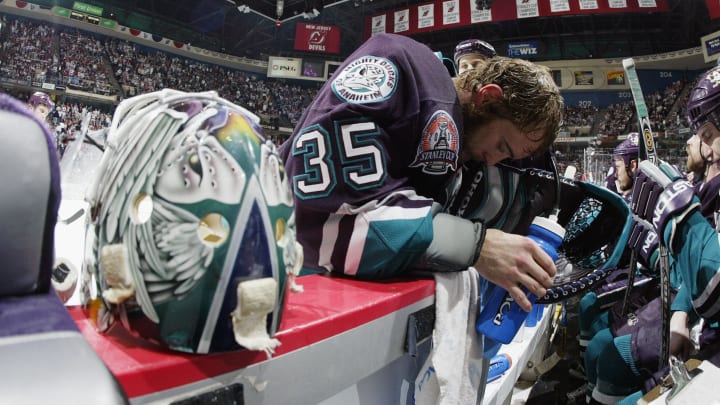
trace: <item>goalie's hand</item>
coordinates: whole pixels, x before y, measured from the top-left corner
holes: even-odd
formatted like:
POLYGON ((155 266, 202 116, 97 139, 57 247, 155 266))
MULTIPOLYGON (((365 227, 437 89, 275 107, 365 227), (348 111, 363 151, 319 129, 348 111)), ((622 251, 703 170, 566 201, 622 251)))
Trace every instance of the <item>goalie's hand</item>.
POLYGON ((659 241, 653 225, 635 215, 633 215, 633 221, 632 226, 628 240, 628 247, 634 251, 640 264, 652 272, 656 272, 659 261, 659 241))
POLYGON ((520 307, 529 312, 532 308, 532 304, 528 299, 520 286, 521 285, 536 296, 541 297, 545 295, 546 289, 552 286, 556 268, 550 256, 528 237, 507 233, 494 229, 488 229, 479 257, 474 266, 481 275, 489 281, 507 290, 520 307))
POLYGON ((677 228, 694 210, 699 208, 700 204, 692 185, 670 166, 665 163, 657 166, 648 161, 641 161, 634 180, 631 207, 634 214, 641 218, 650 222, 657 233, 661 238, 660 242, 673 252, 673 241, 677 228))

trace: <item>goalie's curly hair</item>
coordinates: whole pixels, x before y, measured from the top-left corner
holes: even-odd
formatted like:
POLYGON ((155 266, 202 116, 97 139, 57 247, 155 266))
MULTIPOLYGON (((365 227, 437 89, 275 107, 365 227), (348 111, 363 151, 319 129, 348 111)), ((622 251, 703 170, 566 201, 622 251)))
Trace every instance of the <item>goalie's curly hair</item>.
POLYGON ((462 105, 465 130, 468 133, 474 128, 493 119, 508 119, 520 129, 527 132, 542 130, 541 138, 532 140, 541 142, 537 151, 546 150, 555 140, 562 122, 564 102, 559 90, 548 68, 525 60, 496 56, 482 65, 461 74, 455 82, 456 89, 475 93, 487 84, 496 84, 504 90, 502 98, 478 105, 474 103, 466 103, 462 105))

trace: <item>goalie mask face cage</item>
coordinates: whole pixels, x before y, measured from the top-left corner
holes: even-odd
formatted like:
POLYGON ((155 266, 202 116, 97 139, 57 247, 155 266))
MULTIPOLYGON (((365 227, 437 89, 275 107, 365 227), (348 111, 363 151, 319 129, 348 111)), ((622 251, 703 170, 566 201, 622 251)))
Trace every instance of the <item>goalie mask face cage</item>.
MULTIPOLYGON (((560 176, 560 195, 557 214, 558 222, 566 231, 564 239, 558 249, 557 273, 552 287, 548 289, 546 295, 537 300, 541 303, 557 302, 577 293, 596 287, 597 283, 616 269, 626 247, 632 224, 632 218, 629 206, 618 194, 596 185, 567 178, 560 176)), ((488 227, 518 234, 526 235, 531 222, 535 216, 546 216, 555 210, 557 186, 556 177, 552 172, 536 169, 518 169, 502 165, 488 166, 479 162, 467 162, 462 168, 461 182, 447 208, 449 213, 483 223, 488 227)))
POLYGON ((573 202, 571 206, 561 202, 561 210, 557 220, 566 228, 566 235, 558 251, 560 256, 556 262, 557 271, 554 281, 554 286, 548 289, 546 295, 538 299, 538 303, 547 303, 556 302, 583 291, 593 288, 616 269, 625 248, 632 223, 629 209, 622 198, 590 183, 577 183, 585 192, 581 200, 573 202))
POLYGON ((167 89, 125 100, 118 107, 108 134, 108 146, 87 197, 93 213, 86 259, 90 271, 95 277, 100 301, 99 328, 108 327, 113 319, 121 319, 125 327, 144 338, 184 352, 204 353, 240 349, 234 327, 236 313, 246 314, 249 307, 268 309, 261 314, 267 332, 272 335, 277 329, 283 302, 286 270, 298 261, 291 193, 275 145, 263 136, 256 117, 245 109, 219 97, 215 92, 187 93, 167 89), (254 298, 248 302, 242 292, 251 290, 254 298), (272 314, 265 325, 265 313, 272 314), (238 310, 241 301, 245 308, 238 310))
POLYGON ((689 97, 687 107, 687 118, 693 133, 697 133, 700 128, 708 122, 713 123, 720 130, 720 111, 717 110, 720 106, 720 67, 715 67, 700 77, 697 84, 692 90, 689 97))

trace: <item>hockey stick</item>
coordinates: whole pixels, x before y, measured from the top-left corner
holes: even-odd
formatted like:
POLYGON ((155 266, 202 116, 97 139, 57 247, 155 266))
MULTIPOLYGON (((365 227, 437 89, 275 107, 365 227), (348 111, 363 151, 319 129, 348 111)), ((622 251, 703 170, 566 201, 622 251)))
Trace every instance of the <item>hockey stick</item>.
POLYGON ((94 146, 100 150, 102 152, 106 151, 105 150, 105 147, 99 143, 88 134, 87 135, 86 133, 84 142, 94 146))
MULTIPOLYGON (((637 113, 640 128, 641 140, 639 147, 639 159, 646 159, 655 165, 659 164, 657 156, 648 112, 633 60, 631 57, 622 60, 624 70, 630 87, 637 113)), ((660 256, 660 276, 662 311, 662 343, 659 364, 659 370, 668 364, 669 358, 670 287, 669 282, 669 262, 667 249, 661 244, 659 248, 660 256)), ((625 310, 634 277, 633 266, 631 266, 623 311, 625 310)), ((634 250, 631 255, 631 263, 636 262, 636 254, 634 250)), ((634 200, 631 204, 637 204, 634 200)))
POLYGON ((82 146, 85 140, 88 131, 87 122, 84 118, 82 126, 81 124, 80 136, 73 141, 66 149, 64 154, 60 162, 61 184, 65 184, 72 173, 72 168, 78 159, 79 154, 80 155, 82 146))

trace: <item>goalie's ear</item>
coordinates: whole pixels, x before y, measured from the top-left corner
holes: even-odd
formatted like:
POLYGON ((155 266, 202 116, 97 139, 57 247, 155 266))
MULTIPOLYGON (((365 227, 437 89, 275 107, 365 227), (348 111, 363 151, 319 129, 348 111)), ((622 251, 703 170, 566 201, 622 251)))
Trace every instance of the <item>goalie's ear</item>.
POLYGON ((487 84, 473 91, 472 98, 473 103, 478 107, 479 107, 488 102, 488 101, 500 99, 502 98, 504 93, 502 88, 496 84, 487 84))

